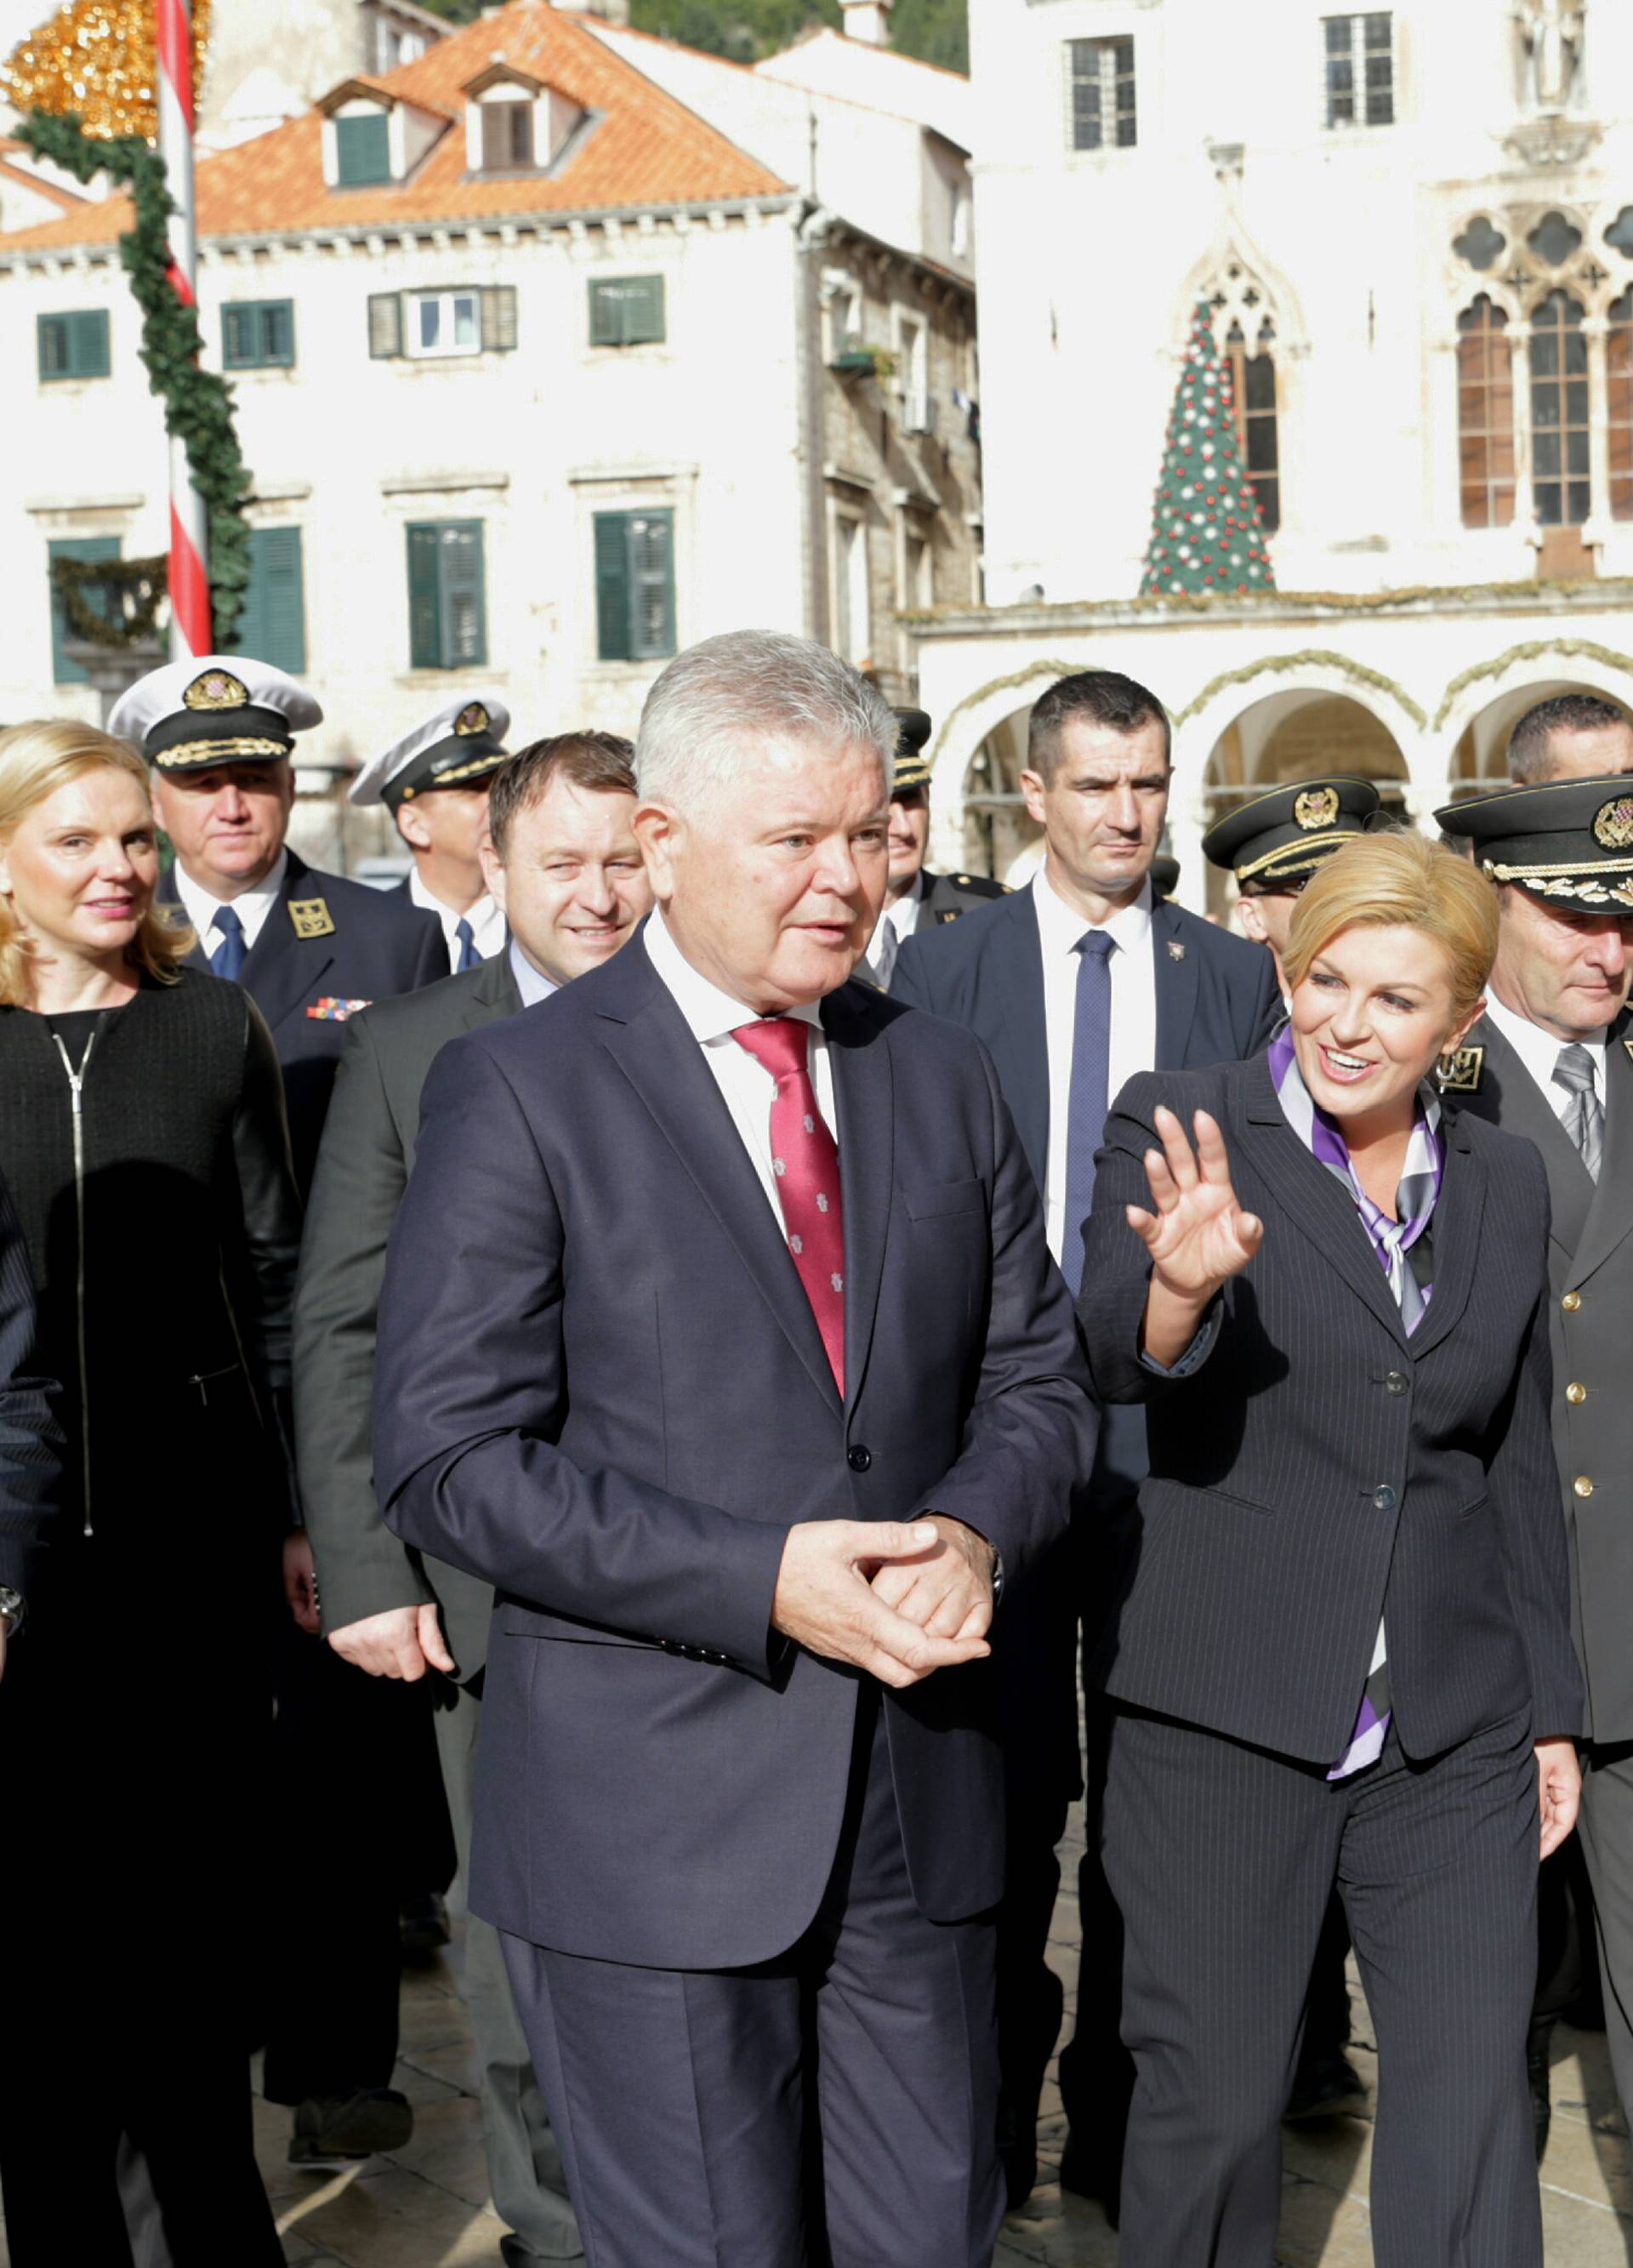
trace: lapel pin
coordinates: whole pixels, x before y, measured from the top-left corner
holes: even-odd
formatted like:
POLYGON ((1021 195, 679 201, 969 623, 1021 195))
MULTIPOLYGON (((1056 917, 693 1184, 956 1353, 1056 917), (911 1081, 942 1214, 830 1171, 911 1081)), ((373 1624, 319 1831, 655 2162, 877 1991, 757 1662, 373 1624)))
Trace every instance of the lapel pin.
POLYGON ((1187 956, 1187 947, 1183 941, 1171 939, 1167 943, 1167 952, 1171 960, 1176 962, 1183 962, 1187 956))

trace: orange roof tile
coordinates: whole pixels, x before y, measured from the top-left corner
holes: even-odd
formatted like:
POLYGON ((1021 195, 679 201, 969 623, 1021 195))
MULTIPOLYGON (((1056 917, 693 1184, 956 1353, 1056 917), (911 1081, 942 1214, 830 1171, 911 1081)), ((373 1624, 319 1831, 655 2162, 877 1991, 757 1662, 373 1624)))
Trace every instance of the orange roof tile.
POLYGON ((88 199, 59 183, 47 179, 31 170, 34 157, 29 146, 15 136, 0 136, 0 175, 29 188, 63 210, 84 208, 88 199), (23 162, 14 163, 19 158, 23 162))
MULTIPOLYGON (((509 0, 509 5, 432 44, 423 56, 379 78, 379 86, 401 99, 449 114, 452 122, 404 184, 332 190, 322 180, 321 116, 316 108, 264 136, 200 160, 196 178, 198 232, 205 237, 422 223, 454 223, 492 217, 692 204, 791 193, 782 181, 547 0, 509 0), (598 116, 592 130, 559 175, 486 179, 467 176, 462 89, 489 65, 496 53, 598 116)), ((0 254, 109 242, 130 226, 130 202, 122 194, 29 228, 0 234, 0 254)))

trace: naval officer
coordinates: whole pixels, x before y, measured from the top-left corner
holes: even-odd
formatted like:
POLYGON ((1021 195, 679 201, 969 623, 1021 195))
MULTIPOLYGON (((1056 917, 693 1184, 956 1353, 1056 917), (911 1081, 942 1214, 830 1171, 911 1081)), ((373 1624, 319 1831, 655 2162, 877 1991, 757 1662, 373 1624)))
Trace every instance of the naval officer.
POLYGON ((1251 799, 1215 823, 1203 838, 1203 852, 1212 865, 1233 873, 1239 890, 1238 908, 1244 933, 1271 950, 1284 999, 1289 992, 1283 965, 1292 917, 1304 887, 1321 865, 1365 828, 1381 802, 1372 782, 1345 775, 1305 779, 1251 799))
POLYGON ((414 870, 394 895, 435 915, 442 927, 452 973, 468 972, 500 951, 507 937, 504 910, 488 887, 481 850, 487 829, 489 789, 508 756, 503 743, 510 721, 508 708, 489 694, 452 701, 359 772, 348 794, 354 806, 386 806, 414 859, 414 870))
POLYGON ((911 707, 894 710, 898 728, 888 825, 888 875, 885 903, 869 946, 864 973, 871 973, 881 989, 888 990, 899 948, 908 936, 953 922, 976 904, 1007 895, 1005 886, 989 878, 966 873, 936 874, 926 868, 931 764, 925 750, 933 723, 926 712, 911 707))
MULTIPOLYGON (((1530 1138, 1543 1159, 1549 1185, 1553 1435, 1570 1554, 1575 1634, 1589 1694, 1580 1834, 1597 1906, 1599 1949, 1611 2062, 1624 2112, 1633 2102, 1633 1650, 1627 1638, 1633 1599, 1633 1401, 1627 1385, 1633 1345, 1633 1022, 1626 1005, 1633 969, 1633 782, 1613 774, 1490 794, 1436 814, 1438 822, 1471 840, 1475 858, 1497 886, 1502 918, 1486 1012, 1441 1071, 1441 1089, 1458 1108, 1530 1138)), ((1538 1999, 1529 2058, 1539 2146, 1546 2139, 1548 2110, 1547 2043, 1555 2010, 1538 1999)))

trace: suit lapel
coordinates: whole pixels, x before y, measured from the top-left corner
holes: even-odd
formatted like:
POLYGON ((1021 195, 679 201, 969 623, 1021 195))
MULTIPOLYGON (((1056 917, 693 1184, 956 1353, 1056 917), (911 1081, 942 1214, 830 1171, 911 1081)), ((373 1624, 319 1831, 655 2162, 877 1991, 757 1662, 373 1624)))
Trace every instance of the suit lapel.
MULTIPOLYGON (((837 1409, 837 1389, 816 1320, 765 1192, 695 1039, 637 939, 611 965, 628 979, 629 1013, 622 1017, 616 1004, 623 987, 609 987, 614 996, 604 1007, 605 1044, 742 1258, 758 1291, 826 1400, 837 1409)), ((847 1293, 847 1328, 852 1295, 847 1293)))
POLYGON ((884 1027, 867 1013, 864 998, 847 986, 824 1002, 822 1014, 833 1061, 844 1217, 846 1404, 854 1409, 871 1352, 894 1188, 894 1078, 884 1027))
POLYGON ((1466 1130, 1454 1113, 1443 1116, 1445 1161, 1431 1230, 1433 1266, 1432 1289, 1428 1307, 1408 1342, 1415 1356, 1421 1356, 1450 1332, 1467 1307, 1478 1258, 1486 1180, 1484 1163, 1473 1151, 1466 1130))
POLYGON ((1000 902, 1007 919, 994 919, 984 956, 983 981, 989 978, 998 1020, 989 1025, 983 1016, 978 1023, 998 1069, 1001 1087, 1039 1189, 1046 1186, 1049 1131, 1048 1055, 1041 939, 1032 889, 1027 887, 1000 902))
POLYGON ((303 939, 298 937, 289 909, 291 900, 308 895, 309 872, 294 852, 289 852, 280 898, 271 908, 246 959, 239 980, 254 997, 268 1026, 274 1029, 310 994, 315 994, 335 958, 331 939, 303 939))
POLYGON ((469 989, 463 1005, 462 1022, 468 1030, 521 1012, 523 1002, 511 964, 508 939, 506 945, 483 962, 482 969, 469 989))
MULTIPOLYGON (((1594 1186, 1577 1151, 1538 1084, 1494 1020, 1483 1016, 1469 1034, 1469 1044, 1485 1047, 1480 1086, 1472 1095, 1451 1098, 1458 1106, 1532 1142, 1543 1159, 1549 1188, 1552 1235, 1567 1255, 1575 1255, 1581 1247, 1595 1196, 1594 1186)), ((1619 1042, 1613 1039, 1609 1053, 1620 1052, 1619 1042)), ((1623 1115, 1633 1117, 1632 1096, 1623 1115)))
MULTIPOLYGON (((1255 1167, 1274 1204, 1285 1213, 1324 1260, 1338 1272, 1403 1344, 1408 1344, 1401 1314, 1350 1193, 1334 1174, 1314 1159, 1282 1114, 1266 1057, 1253 1058, 1233 1135, 1255 1167)), ((1267 1243, 1275 1235, 1275 1224, 1267 1221, 1267 1243)), ((1429 1328, 1426 1316, 1418 1335, 1429 1328)))
POLYGON ((1154 1070, 1173 1070, 1186 1067, 1186 1054, 1197 1005, 1201 957, 1187 950, 1181 925, 1174 909, 1166 901, 1159 901, 1152 909, 1151 927, 1156 1013, 1154 1070))
MULTIPOLYGON (((159 903, 174 908, 184 920, 188 917, 175 879, 175 870, 173 865, 161 879, 157 895, 159 903)), ((202 940, 195 934, 195 942, 184 959, 184 965, 204 973, 211 973, 211 965, 202 940)))
MULTIPOLYGON (((1606 1130, 1600 1172, 1570 1270, 1572 1284, 1583 1283, 1633 1230, 1633 1061, 1628 1050, 1629 1020, 1625 1016, 1612 1027, 1607 1037, 1606 1061, 1606 1130)), ((1561 1128, 1562 1139, 1575 1152, 1561 1128)))

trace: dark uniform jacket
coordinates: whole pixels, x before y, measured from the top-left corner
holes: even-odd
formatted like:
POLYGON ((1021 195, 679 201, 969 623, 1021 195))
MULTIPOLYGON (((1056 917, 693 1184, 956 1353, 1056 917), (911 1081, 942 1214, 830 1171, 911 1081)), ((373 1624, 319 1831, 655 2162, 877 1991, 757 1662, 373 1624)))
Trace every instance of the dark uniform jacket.
POLYGON ((374 1498, 370 1415, 379 1303, 390 1231, 414 1164, 423 1086, 438 1055, 448 1040, 520 1011, 522 1004, 507 951, 410 996, 379 1004, 349 1023, 308 1205, 296 1304, 294 1356, 297 1434, 303 1504, 319 1572, 325 1627, 335 1630, 374 1614, 436 1600, 461 1679, 473 1678, 484 1661, 493 1594, 488 1583, 403 1544, 384 1524, 374 1498))
MULTIPOLYGON (((287 856, 283 909, 273 908, 244 962, 239 981, 258 1005, 273 1037, 283 1071, 295 1170, 302 1191, 309 1187, 346 1020, 363 1005, 417 989, 447 974, 447 954, 440 925, 433 915, 368 886, 312 869, 291 850, 287 856)), ((210 958, 202 940, 188 957, 189 965, 209 971, 210 958)), ((173 871, 166 878, 160 895, 180 904, 173 871)))
POLYGON ((1553 1358, 1552 1425, 1570 1555, 1574 1627, 1588 1686, 1588 1732, 1601 1743, 1633 1741, 1633 1017, 1624 1012, 1607 1035, 1605 1148, 1597 1185, 1548 1101, 1497 1026, 1485 1018, 1472 1030, 1446 1094, 1448 1105, 1529 1138, 1541 1156, 1550 1192, 1549 1304, 1553 1358))
POLYGON ((59 1504, 63 1440, 51 1404, 58 1385, 38 1372, 36 1351, 38 1331, 35 1293, 26 1243, 7 1187, 0 1178, 0 1586, 18 1592, 26 1602, 59 1504))
POLYGON ((1117 1097, 1100 1151, 1079 1313, 1096 1392, 1107 1402, 1145 1405, 1151 1470, 1140 1489, 1138 1553, 1092 1673, 1111 1696, 1315 1764, 1332 1764, 1350 1742, 1382 1616, 1395 1723, 1407 1755, 1425 1759, 1522 1711, 1536 1739, 1580 1732, 1583 1689, 1570 1643, 1566 1557, 1550 1439, 1547 1182, 1534 1149, 1460 1111, 1447 1114, 1444 1178, 1432 1226, 1432 1298, 1409 1337, 1350 1196, 1285 1121, 1265 1058, 1199 1072, 1140 1075, 1117 1097), (1124 1209, 1150 1202, 1145 1167, 1159 1102, 1188 1122, 1203 1108, 1222 1126, 1239 1203, 1266 1225, 1261 1250, 1222 1291, 1205 1327, 1200 1363, 1185 1375, 1156 1373, 1139 1355, 1151 1261, 1124 1209))
POLYGON ((953 875, 936 874, 925 869, 921 875, 919 925, 926 929, 952 923, 976 905, 1010 895, 1005 885, 991 878, 962 873, 953 875))

